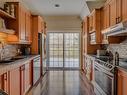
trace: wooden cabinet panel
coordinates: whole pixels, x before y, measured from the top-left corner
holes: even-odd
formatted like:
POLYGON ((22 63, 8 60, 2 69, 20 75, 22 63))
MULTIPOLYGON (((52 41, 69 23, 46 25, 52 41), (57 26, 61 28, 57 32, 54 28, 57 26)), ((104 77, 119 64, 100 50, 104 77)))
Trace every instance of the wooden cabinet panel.
POLYGON ((28 10, 26 13, 26 18, 25 16, 26 20, 25 18, 26 31, 25 37, 26 41, 31 42, 31 14, 28 10))
POLYGON ((8 95, 20 95, 20 70, 21 69, 17 68, 16 69, 9 71, 9 78, 10 86, 9 84, 10 90, 10 94, 8 95))
POLYGON ((0 75, 0 89, 4 90, 3 89, 3 75, 0 75))
POLYGON ((109 4, 110 6, 110 26, 112 26, 116 24, 116 19, 117 18, 116 14, 117 16, 116 11, 116 0, 111 0, 109 4))
POLYGON ((20 39, 21 41, 25 41, 26 39, 25 32, 26 34, 25 23, 25 15, 26 13, 24 8, 22 7, 20 7, 20 39))
POLYGON ((118 86, 117 90, 118 88, 117 92, 118 90, 118 95, 127 95, 127 89, 126 91, 127 85, 127 73, 125 71, 119 70, 118 70, 118 83, 116 84, 118 84, 117 88, 118 86))
POLYGON ((89 19, 89 32, 91 35, 92 33, 91 37, 90 41, 91 39, 91 44, 101 44, 101 37, 102 39, 101 31, 99 30, 101 30, 100 26, 101 22, 100 15, 101 17, 101 10, 100 9, 97 9, 93 10, 94 11, 90 14, 89 19), (92 39, 92 35, 94 36, 92 39), (94 32, 95 34, 96 35, 93 34, 94 32))
POLYGON ((21 89, 21 95, 25 95, 25 75, 24 77, 25 73, 25 65, 24 65, 20 67, 20 77, 21 87, 20 91, 21 89))
POLYGON ((127 19, 127 0, 121 0, 122 2, 122 21, 126 21, 127 19))
POLYGON ((3 74, 3 82, 4 86, 3 84, 4 90, 7 94, 8 92, 9 94, 9 77, 8 73, 4 73, 6 74, 3 74))
POLYGON ((25 65, 25 92, 27 92, 31 86, 31 79, 30 68, 30 64, 32 63, 29 63, 25 65))
POLYGON ((20 71, 21 83, 21 95, 26 95, 24 94, 28 91, 32 84, 31 79, 31 65, 30 67, 31 63, 28 63, 20 67, 20 71))
POLYGON ((23 43, 28 44, 32 43, 31 42, 30 38, 31 36, 31 14, 29 10, 27 10, 24 6, 23 7, 21 3, 17 2, 10 2, 8 3, 13 3, 15 6, 16 11, 15 9, 16 13, 16 20, 10 20, 7 22, 7 26, 9 26, 6 28, 10 29, 14 29, 16 31, 16 35, 10 36, 8 38, 8 42, 11 43, 18 43, 25 44, 23 43))
POLYGON ((102 22, 101 20, 103 26, 102 29, 102 30, 108 28, 110 25, 110 9, 109 4, 105 6, 102 8, 102 16, 101 14, 102 18, 102 22))

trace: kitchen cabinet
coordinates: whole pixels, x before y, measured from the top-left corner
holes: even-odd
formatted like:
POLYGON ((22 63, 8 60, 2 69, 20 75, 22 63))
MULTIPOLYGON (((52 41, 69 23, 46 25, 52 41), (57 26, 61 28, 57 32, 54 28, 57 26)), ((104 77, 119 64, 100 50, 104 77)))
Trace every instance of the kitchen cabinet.
POLYGON ((4 73, 3 76, 3 88, 6 93, 9 93, 9 78, 8 73, 4 73))
POLYGON ((100 48, 100 45, 96 44, 97 45, 91 45, 90 40, 89 26, 89 17, 88 16, 84 18, 83 23, 83 54, 92 54, 96 53, 96 50, 100 48))
POLYGON ((7 93, 9 93, 9 78, 8 73, 3 73, 5 74, 0 75, 0 89, 1 89, 7 93))
POLYGON ((127 0, 119 0, 123 3, 121 3, 122 9, 122 21, 126 21, 127 19, 127 0))
POLYGON ((3 89, 3 75, 0 75, 0 89, 4 90, 3 89))
POLYGON ((105 5, 101 10, 101 15, 102 19, 101 20, 101 25, 104 26, 100 29, 102 30, 108 28, 110 25, 110 8, 109 4, 105 5))
POLYGON ((17 32, 16 33, 15 35, 9 35, 7 40, 9 44, 10 43, 14 43, 25 44, 30 44, 31 42, 31 16, 30 11, 25 8, 21 3, 17 2, 10 2, 8 3, 13 3, 15 6, 15 11, 16 19, 14 20, 9 20, 7 23, 7 28, 9 29, 13 29, 17 32))
POLYGON ((118 93, 117 91, 118 95, 127 95, 127 89, 126 91, 127 85, 127 72, 120 69, 118 69, 118 73, 117 84, 117 89, 118 93))
POLYGON ((26 37, 26 40, 31 43, 32 42, 31 33, 31 13, 28 11, 27 10, 25 17, 26 15, 26 20, 25 18, 26 24, 25 23, 26 27, 26 35, 25 33, 26 37))
POLYGON ((24 65, 20 67, 20 77, 21 87, 20 85, 21 89, 20 87, 21 93, 21 95, 25 95, 25 65, 24 65))
POLYGON ((110 26, 112 26, 116 24, 121 22, 122 21, 126 21, 127 19, 127 10, 126 12, 127 6, 126 7, 127 3, 127 0, 110 0, 108 4, 109 4, 110 8, 110 26))
MULTIPOLYGON (((121 12, 122 12, 121 6, 122 0, 108 0, 105 5, 101 8, 101 19, 102 17, 101 22, 102 28, 101 26, 101 31, 105 30, 106 28, 110 28, 109 27, 114 25, 120 22, 121 22, 122 18, 121 16, 122 16, 121 12)), ((124 37, 116 36, 118 37, 114 36, 107 37, 107 35, 102 35, 102 44, 114 44, 119 43, 124 40, 125 40, 125 37, 124 37)))
MULTIPOLYGON (((38 54, 39 52, 39 47, 40 49, 39 44, 38 38, 39 40, 39 34, 41 34, 46 31, 45 30, 44 27, 45 29, 44 24, 44 22, 42 17, 35 15, 37 16, 33 15, 32 18, 32 44, 31 48, 32 54, 38 54)), ((41 37, 40 36, 40 38, 41 38, 41 37)))
POLYGON ((30 62, 27 64, 25 64, 25 92, 27 92, 32 85, 31 80, 31 68, 30 70, 31 66, 31 63, 30 62))
POLYGON ((25 94, 29 89, 32 85, 31 80, 31 64, 29 61, 28 63, 20 67, 20 71, 21 85, 21 95, 25 95, 25 94))
POLYGON ((94 59, 91 57, 87 55, 85 57, 85 64, 86 76, 88 79, 88 80, 92 81, 93 79, 93 69, 94 59))
POLYGON ((117 22, 116 9, 116 0, 111 0, 109 4, 110 8, 110 26, 112 26, 116 24, 117 22))
MULTIPOLYGON (((9 86, 10 92, 9 90, 9 95, 20 95, 20 70, 21 69, 17 68, 16 69, 9 71, 9 86)), ((23 94, 22 93, 22 95, 23 95, 23 94)))
POLYGON ((101 19, 100 18, 101 14, 101 10, 99 9, 94 9, 90 15, 89 18, 89 30, 90 36, 91 44, 100 44, 101 42, 101 36, 102 38, 101 34, 101 30, 100 32, 101 27, 100 29, 101 23, 101 19))
POLYGON ((25 25, 25 17, 26 19, 25 14, 26 14, 25 9, 23 6, 20 6, 20 17, 21 15, 20 20, 20 29, 19 34, 20 32, 20 41, 24 42, 26 39, 26 37, 25 32, 26 34, 25 25))

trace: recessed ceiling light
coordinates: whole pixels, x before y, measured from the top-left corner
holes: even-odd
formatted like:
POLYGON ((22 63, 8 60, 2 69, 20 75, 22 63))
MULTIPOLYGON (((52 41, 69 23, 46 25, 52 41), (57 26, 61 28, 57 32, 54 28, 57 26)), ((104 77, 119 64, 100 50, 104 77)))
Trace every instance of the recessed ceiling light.
POLYGON ((59 4, 55 4, 55 8, 56 6, 57 8, 61 6, 59 4))

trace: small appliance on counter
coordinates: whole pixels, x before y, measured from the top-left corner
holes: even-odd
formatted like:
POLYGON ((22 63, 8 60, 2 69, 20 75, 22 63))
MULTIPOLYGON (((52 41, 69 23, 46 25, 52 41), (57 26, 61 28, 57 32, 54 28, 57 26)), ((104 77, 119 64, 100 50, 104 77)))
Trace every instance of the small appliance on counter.
POLYGON ((97 54, 98 58, 100 56, 106 56, 107 52, 107 50, 97 50, 97 54))
POLYGON ((31 50, 30 47, 22 47, 21 49, 22 55, 30 55, 31 50))

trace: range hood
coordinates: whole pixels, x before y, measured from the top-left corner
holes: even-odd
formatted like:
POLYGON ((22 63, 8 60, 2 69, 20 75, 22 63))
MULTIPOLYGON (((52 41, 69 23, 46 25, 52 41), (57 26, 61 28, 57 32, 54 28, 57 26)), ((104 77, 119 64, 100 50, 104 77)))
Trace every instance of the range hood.
POLYGON ((123 21, 125 22, 122 22, 113 26, 110 27, 102 31, 102 34, 109 36, 127 36, 127 21, 123 21))

